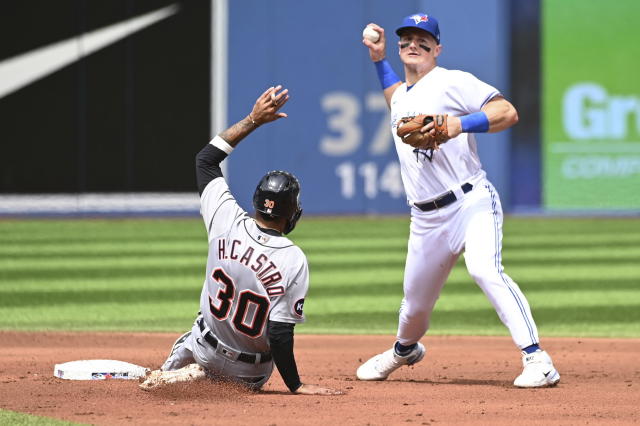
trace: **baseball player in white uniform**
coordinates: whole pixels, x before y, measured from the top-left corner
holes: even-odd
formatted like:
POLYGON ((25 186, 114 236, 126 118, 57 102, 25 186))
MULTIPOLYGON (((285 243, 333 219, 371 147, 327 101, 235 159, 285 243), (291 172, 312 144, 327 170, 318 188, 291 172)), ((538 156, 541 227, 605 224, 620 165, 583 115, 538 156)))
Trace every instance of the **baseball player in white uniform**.
POLYGON ((167 359, 159 370, 152 372, 140 386, 144 389, 151 389, 162 384, 201 379, 207 376, 229 378, 256 390, 267 382, 275 364, 290 392, 305 394, 339 394, 339 391, 300 382, 293 350, 293 326, 304 321, 303 305, 309 281, 307 260, 302 250, 284 236, 293 230, 302 212, 299 200, 299 182, 292 174, 281 171, 268 172, 260 181, 252 198, 256 214, 253 219, 237 204, 222 174, 220 164, 242 139, 262 124, 288 116, 278 110, 289 100, 288 90, 278 86, 267 89, 257 100, 250 115, 218 135, 197 154, 196 161, 196 176, 201 199, 201 212, 207 232, 209 247, 205 279, 200 298, 200 311, 191 330, 183 335, 175 342, 167 359))
MULTIPOLYGON (((419 341, 428 330, 432 311, 451 269, 463 251, 467 270, 493 305, 523 355, 523 372, 513 381, 516 387, 542 387, 558 384, 560 376, 548 354, 540 348, 537 329, 528 302, 516 283, 504 271, 501 260, 503 214, 498 194, 481 167, 474 133, 497 132, 507 129, 518 121, 516 109, 496 89, 466 72, 444 69, 436 64, 442 50, 438 21, 432 16, 419 13, 405 18, 396 33, 399 37, 399 54, 404 66, 405 82, 400 81, 385 58, 385 30, 376 24, 370 24, 381 36, 376 43, 363 39, 375 64, 391 114, 392 131, 401 167, 401 174, 411 213, 410 233, 404 278, 404 297, 401 304, 397 340, 391 349, 370 359, 358 368, 357 377, 361 380, 384 380, 399 367, 416 363, 424 358, 425 348, 419 341), (396 135, 397 123, 403 117, 421 114, 448 114, 448 141, 435 150, 416 149, 406 144, 396 135)), ((429 123, 420 130, 433 133, 433 123, 429 123)))

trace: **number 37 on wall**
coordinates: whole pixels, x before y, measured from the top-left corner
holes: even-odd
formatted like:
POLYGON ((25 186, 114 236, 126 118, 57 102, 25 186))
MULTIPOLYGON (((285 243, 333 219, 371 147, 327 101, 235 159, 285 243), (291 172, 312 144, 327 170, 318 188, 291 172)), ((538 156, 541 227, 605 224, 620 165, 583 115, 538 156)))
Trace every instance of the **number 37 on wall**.
MULTIPOLYGON (((361 108, 359 98, 349 92, 331 92, 324 95, 321 99, 321 106, 323 111, 327 116, 327 126, 331 134, 326 134, 321 137, 319 144, 320 151, 328 157, 342 157, 351 155, 359 149, 363 140, 363 132, 360 124, 361 108)), ((395 199, 403 195, 403 191, 398 162, 394 159, 387 164, 380 167, 373 161, 369 161, 359 164, 349 161, 338 164, 334 170, 340 181, 342 198, 350 199, 355 197, 359 187, 356 172, 362 179, 362 189, 366 197, 370 199, 376 199, 380 192, 386 192, 395 199)), ((381 119, 367 148, 367 155, 372 156, 387 156, 393 144, 389 126, 390 115, 383 93, 375 92, 365 95, 364 105, 366 114, 380 114, 381 119)))

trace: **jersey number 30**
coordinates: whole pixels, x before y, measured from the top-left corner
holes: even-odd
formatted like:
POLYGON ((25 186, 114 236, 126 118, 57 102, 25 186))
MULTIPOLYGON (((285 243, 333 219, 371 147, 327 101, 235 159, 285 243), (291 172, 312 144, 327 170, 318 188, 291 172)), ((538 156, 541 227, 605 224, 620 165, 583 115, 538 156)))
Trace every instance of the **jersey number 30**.
MULTIPOLYGON (((249 290, 241 291, 236 303, 236 307, 232 322, 235 328, 240 332, 250 337, 255 338, 262 334, 263 327, 266 321, 270 303, 267 297, 260 295, 249 290), (249 312, 253 313, 250 323, 246 320, 249 312)), ((224 287, 219 289, 215 300, 209 297, 210 312, 217 319, 221 321, 226 320, 231 310, 234 300, 236 289, 232 278, 221 268, 216 268, 212 275, 213 279, 224 287)))

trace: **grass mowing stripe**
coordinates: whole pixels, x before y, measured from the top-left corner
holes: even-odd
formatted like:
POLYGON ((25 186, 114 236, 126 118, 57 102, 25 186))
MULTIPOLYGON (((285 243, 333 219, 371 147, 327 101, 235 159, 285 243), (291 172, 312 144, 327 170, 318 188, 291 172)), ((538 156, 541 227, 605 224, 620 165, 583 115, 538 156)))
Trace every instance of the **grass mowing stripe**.
POLYGON ((632 234, 620 234, 616 235, 584 235, 563 237, 556 235, 552 235, 542 236, 538 235, 525 238, 513 238, 505 239, 503 246, 504 250, 515 248, 537 248, 542 249, 571 248, 579 250, 590 245, 598 245, 606 247, 632 247, 640 242, 640 235, 632 234))
POLYGON ((618 233, 636 232, 640 231, 640 225, 637 217, 601 218, 595 218, 583 217, 579 218, 573 217, 562 218, 554 217, 540 217, 536 218, 516 217, 507 217, 504 223, 505 235, 515 236, 522 235, 565 234, 579 235, 588 234, 604 234, 608 235, 618 233))
POLYGON ((101 266, 76 268, 72 267, 60 268, 44 268, 33 270, 20 269, 18 270, 0 271, 0 280, 17 283, 20 282, 30 282, 34 280, 39 280, 44 283, 48 279, 65 278, 63 277, 76 278, 84 278, 88 280, 94 278, 111 278, 115 279, 119 278, 136 277, 159 278, 167 276, 174 277, 177 285, 184 281, 183 278, 190 276, 197 270, 204 272, 204 267, 202 262, 177 265, 159 265, 141 266, 137 265, 133 266, 121 266, 117 264, 113 264, 110 269, 101 266))
POLYGON ((91 245, 98 241, 104 243, 122 244, 125 243, 139 243, 142 241, 148 244, 182 242, 200 243, 206 245, 206 237, 198 236, 191 237, 179 235, 171 236, 154 235, 148 236, 138 236, 129 234, 110 234, 107 236, 85 235, 79 236, 71 236, 59 235, 48 237, 43 236, 24 241, 19 239, 4 238, 0 239, 0 243, 10 245, 21 245, 27 247, 31 247, 36 250, 40 247, 71 244, 86 244, 91 245))
POLYGON ((640 261, 640 244, 629 247, 620 247, 618 246, 609 248, 600 246, 590 247, 585 247, 578 251, 573 248, 556 248, 552 250, 544 249, 514 249, 506 251, 503 255, 503 261, 507 262, 511 260, 533 260, 542 261, 550 259, 562 259, 571 263, 572 260, 592 259, 611 259, 615 258, 630 259, 640 261))
POLYGON ((181 276, 179 280, 171 276, 159 276, 155 277, 141 276, 127 276, 118 278, 110 277, 73 277, 64 276, 57 278, 47 278, 35 280, 24 281, 3 282, 0 286, 0 293, 7 294, 16 291, 65 291, 69 290, 82 291, 90 291, 104 289, 144 289, 148 291, 168 288, 180 291, 190 288, 194 288, 201 289, 204 278, 201 271, 193 271, 188 275, 181 276))
POLYGON ((162 266, 166 267, 177 266, 193 266, 198 263, 203 264, 206 258, 199 256, 200 260, 193 256, 173 256, 169 258, 162 256, 149 258, 145 257, 139 258, 126 255, 119 255, 115 256, 106 256, 102 258, 95 259, 75 258, 71 256, 60 259, 56 258, 52 259, 47 258, 33 263, 31 259, 0 261, 0 265, 3 269, 0 275, 4 272, 15 271, 34 271, 41 270, 74 269, 78 271, 87 270, 93 270, 97 268, 111 269, 112 268, 146 268, 156 266, 162 266))
POLYGON ((606 281, 614 281, 618 279, 628 279, 633 278, 640 279, 640 267, 637 263, 631 262, 625 265, 617 265, 610 267, 597 263, 594 259, 594 262, 588 263, 577 264, 573 266, 564 264, 540 265, 532 264, 513 266, 508 266, 506 272, 517 282, 548 280, 554 281, 560 279, 573 282, 578 282, 585 279, 589 280, 596 277, 606 281))
POLYGON ((118 290, 109 287, 109 289, 85 291, 70 290, 64 291, 14 291, 4 295, 0 303, 0 307, 33 307, 39 309, 43 306, 54 305, 58 306, 71 305, 96 305, 116 302, 120 304, 133 304, 159 302, 170 300, 188 302, 199 298, 201 289, 188 289, 178 292, 173 288, 167 289, 133 289, 129 288, 118 290))
POLYGON ((188 222, 188 228, 178 227, 169 220, 145 223, 140 220, 129 223, 122 221, 114 221, 114 224, 110 224, 106 220, 101 228, 90 227, 81 225, 72 226, 74 221, 68 221, 69 228, 42 230, 36 229, 17 232, 11 229, 4 228, 0 240, 9 243, 18 243, 27 245, 46 244, 68 241, 73 242, 89 242, 97 240, 112 241, 173 241, 177 240, 206 241, 206 236, 203 225, 197 226, 195 221, 188 222))
POLYGON ((186 255, 192 256, 197 255, 206 257, 207 243, 172 242, 151 244, 138 242, 124 245, 120 242, 107 243, 100 241, 92 243, 77 243, 42 245, 36 248, 23 245, 4 246, 0 247, 0 259, 41 259, 45 257, 49 259, 69 257, 88 258, 100 256, 131 255, 139 256, 186 255))

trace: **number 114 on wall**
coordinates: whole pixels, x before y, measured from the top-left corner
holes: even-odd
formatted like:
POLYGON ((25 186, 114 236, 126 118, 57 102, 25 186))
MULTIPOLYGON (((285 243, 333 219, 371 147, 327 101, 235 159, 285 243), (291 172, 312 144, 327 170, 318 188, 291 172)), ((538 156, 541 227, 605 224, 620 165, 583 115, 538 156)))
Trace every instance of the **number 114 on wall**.
POLYGON ((340 189, 342 197, 346 199, 352 199, 357 195, 357 191, 362 191, 367 198, 372 199, 377 198, 379 194, 385 192, 393 198, 398 198, 404 195, 400 172, 400 167, 398 161, 393 161, 384 166, 379 169, 378 165, 374 162, 365 162, 359 165, 350 161, 337 164, 335 171, 340 180, 340 189))

